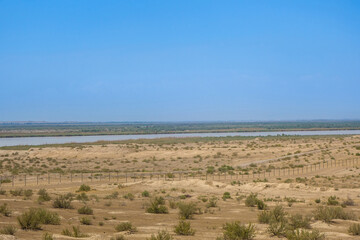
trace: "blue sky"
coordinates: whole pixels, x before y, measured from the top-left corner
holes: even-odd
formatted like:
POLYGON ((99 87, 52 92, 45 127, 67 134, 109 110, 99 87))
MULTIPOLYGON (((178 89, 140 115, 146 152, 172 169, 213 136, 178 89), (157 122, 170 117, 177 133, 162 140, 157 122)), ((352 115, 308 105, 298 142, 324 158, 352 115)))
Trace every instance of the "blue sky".
POLYGON ((32 1, 0 0, 0 121, 44 120, 49 121, 203 121, 226 120, 288 120, 311 119, 360 119, 360 1, 302 1, 212 1, 208 0, 170 1, 96 1, 86 0, 32 1))

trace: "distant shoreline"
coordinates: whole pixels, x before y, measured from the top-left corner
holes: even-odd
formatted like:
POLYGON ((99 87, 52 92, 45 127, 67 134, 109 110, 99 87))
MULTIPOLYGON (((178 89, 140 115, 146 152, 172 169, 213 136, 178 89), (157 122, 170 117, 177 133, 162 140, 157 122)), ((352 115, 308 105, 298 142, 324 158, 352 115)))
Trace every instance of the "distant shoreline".
POLYGON ((87 133, 81 132, 59 132, 25 133, 18 132, 16 133, 4 133, 4 134, 0 132, 0 138, 11 138, 30 137, 28 138, 35 137, 60 137, 83 136, 97 136, 128 135, 145 135, 168 134, 184 134, 195 133, 193 134, 200 133, 229 133, 234 132, 238 133, 242 132, 246 133, 255 132, 283 132, 306 131, 338 131, 345 130, 343 131, 352 130, 360 130, 360 126, 359 128, 314 128, 308 129, 310 128, 294 129, 255 129, 223 129, 213 130, 181 131, 174 131, 152 132, 85 132, 87 133))

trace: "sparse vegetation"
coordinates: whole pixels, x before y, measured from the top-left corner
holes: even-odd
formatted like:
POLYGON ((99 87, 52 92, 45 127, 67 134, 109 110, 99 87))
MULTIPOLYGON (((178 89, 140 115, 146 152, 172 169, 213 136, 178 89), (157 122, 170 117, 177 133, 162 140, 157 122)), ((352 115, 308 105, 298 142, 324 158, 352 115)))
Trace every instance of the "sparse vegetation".
POLYGON ((132 225, 132 223, 128 222, 125 222, 121 223, 115 226, 115 230, 118 232, 121 232, 126 231, 130 233, 133 233, 137 231, 137 228, 132 225))
POLYGON ((146 211, 149 213, 162 214, 166 214, 168 213, 168 209, 165 205, 165 201, 163 197, 155 197, 155 198, 150 200, 149 207, 146 208, 146 211))
POLYGON ((9 226, 5 226, 0 229, 0 234, 9 235, 15 235, 16 231, 17 231, 16 227, 12 225, 7 225, 9 226))
POLYGON ((190 222, 182 220, 180 220, 178 224, 178 225, 175 226, 174 232, 178 235, 193 236, 195 234, 195 230, 191 228, 191 226, 190 222))
POLYGON ((80 231, 80 227, 78 226, 72 226, 72 229, 70 230, 67 228, 62 231, 62 235, 69 236, 69 237, 82 238, 88 237, 88 235, 83 233, 80 231))
POLYGON ((150 240, 173 240, 173 238, 167 231, 163 230, 161 231, 160 231, 155 235, 156 234, 152 234, 150 238, 147 239, 150 240))
POLYGON ((54 209, 55 208, 72 209, 73 208, 72 204, 71 206, 72 196, 68 194, 66 195, 61 195, 54 200, 53 205, 54 209))
POLYGON ((93 214, 93 212, 92 208, 86 205, 78 209, 78 213, 80 214, 91 215, 93 214))
POLYGON ((348 230, 349 234, 357 236, 360 235, 360 224, 358 223, 355 223, 351 224, 348 230))
POLYGON ((233 223, 228 223, 224 224, 223 229, 223 235, 222 237, 218 237, 217 240, 222 240, 220 239, 227 240, 250 240, 254 238, 255 236, 255 226, 252 224, 245 225, 238 222, 231 222, 233 223))

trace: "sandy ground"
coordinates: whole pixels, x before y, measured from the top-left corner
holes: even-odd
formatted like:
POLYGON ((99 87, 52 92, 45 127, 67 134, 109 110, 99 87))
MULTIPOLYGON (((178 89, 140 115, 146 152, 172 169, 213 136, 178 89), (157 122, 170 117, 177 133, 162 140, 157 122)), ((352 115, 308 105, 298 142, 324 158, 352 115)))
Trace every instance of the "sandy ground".
MULTIPOLYGON (((70 193, 79 194, 77 191, 81 183, 58 184, 26 187, 33 189, 34 194, 28 199, 10 194, 11 185, 3 185, 2 189, 7 192, 0 196, 0 206, 6 203, 12 212, 10 218, 0 214, 0 228, 13 224, 17 229, 15 236, 0 235, 0 239, 41 239, 45 232, 53 233, 53 239, 74 239, 63 235, 61 230, 74 226, 80 226, 80 230, 89 235, 88 239, 108 239, 119 234, 124 235, 126 239, 146 239, 160 230, 167 230, 177 239, 214 239, 222 234, 222 226, 227 222, 239 221, 243 223, 254 223, 256 227, 256 239, 278 239, 271 236, 267 230, 268 225, 258 223, 258 215, 261 210, 245 206, 245 197, 254 192, 272 209, 277 205, 282 205, 289 216, 298 213, 311 216, 318 206, 325 205, 329 196, 336 196, 340 203, 349 198, 355 202, 355 206, 347 206, 344 210, 360 217, 360 169, 356 166, 339 166, 335 168, 323 169, 317 172, 286 177, 268 177, 266 181, 240 180, 217 180, 183 179, 179 181, 150 179, 119 184, 114 181, 89 183, 92 190, 86 193, 91 200, 84 203, 93 209, 94 214, 89 216, 93 225, 81 225, 80 220, 83 216, 76 211, 85 204, 77 199, 72 201, 74 209, 56 209, 52 207, 53 200, 38 204, 38 188, 45 187, 52 199, 62 194, 70 193), (26 231, 20 229, 16 218, 32 207, 48 209, 59 214, 61 218, 61 225, 42 225, 42 230, 34 231, 26 231), (196 214, 190 222, 196 232, 194 236, 178 236, 172 231, 179 220, 179 210, 170 208, 170 201, 181 202, 194 202, 201 210, 202 214, 196 214), (169 209, 169 214, 151 214, 144 211, 150 199, 156 196, 163 196, 169 209), (117 233, 114 226, 127 220, 137 227, 137 232, 131 234, 124 232, 117 233), (217 207, 207 208, 203 199, 209 199, 213 197, 217 198, 217 207), (223 192, 229 192, 232 199, 222 200, 223 192), (106 199, 106 196, 118 191, 118 198, 106 199), (134 194, 134 201, 123 197, 129 193, 134 194), (141 195, 146 189, 150 194, 150 198, 141 195), (320 199, 321 203, 316 203, 315 199, 320 199), (291 198, 294 202, 289 204, 291 198)), ((347 137, 296 138, 278 139, 257 138, 249 140, 177 143, 171 144, 141 143, 100 145, 92 145, 81 148, 33 148, 29 150, 0 150, 1 167, 2 173, 9 173, 10 168, 31 169, 35 172, 58 167, 66 171, 73 169, 85 169, 98 171, 104 168, 118 168, 122 171, 136 169, 159 170, 172 170, 177 169, 190 170, 194 168, 206 170, 208 166, 214 166, 215 170, 223 165, 232 166, 236 170, 239 165, 257 162, 256 169, 265 169, 270 165, 278 167, 303 164, 311 164, 331 159, 339 160, 360 158, 359 153, 360 140, 359 136, 347 137), (45 163, 47 167, 41 167, 45 163)), ((330 224, 315 220, 312 216, 311 227, 325 234, 326 239, 359 239, 347 232, 351 224, 360 222, 353 220, 344 220, 336 219, 330 224)))

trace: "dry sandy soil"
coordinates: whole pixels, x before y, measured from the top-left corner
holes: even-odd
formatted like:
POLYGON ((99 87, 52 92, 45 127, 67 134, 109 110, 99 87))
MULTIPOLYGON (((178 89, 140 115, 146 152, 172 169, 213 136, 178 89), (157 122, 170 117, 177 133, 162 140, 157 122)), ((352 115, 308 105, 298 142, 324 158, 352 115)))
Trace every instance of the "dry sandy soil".
MULTIPOLYGON (((45 232, 53 233, 53 239, 73 239, 62 234, 62 229, 79 226, 81 231, 89 235, 86 239, 107 239, 119 235, 124 235, 126 239, 146 239, 160 230, 166 230, 173 235, 174 239, 215 239, 222 234, 224 223, 238 221, 245 224, 254 223, 256 228, 256 235, 254 239, 287 239, 273 236, 268 232, 268 224, 259 224, 258 216, 263 210, 245 205, 245 198, 255 192, 258 198, 264 201, 270 211, 280 204, 289 216, 299 214, 310 217, 311 231, 316 228, 325 235, 325 239, 357 239, 358 237, 348 234, 350 224, 359 223, 360 209, 360 169, 355 165, 324 169, 300 176, 276 177, 268 179, 227 181, 191 179, 178 181, 150 179, 122 184, 114 182, 98 182, 90 184, 91 190, 86 193, 90 200, 86 201, 76 200, 80 183, 34 186, 27 186, 35 193, 27 198, 23 196, 13 196, 9 191, 15 189, 9 184, 3 184, 1 189, 5 191, 0 197, 0 206, 6 203, 11 212, 9 217, 0 214, 0 228, 12 225, 18 228, 14 236, 0 235, 0 239, 41 239, 45 232), (16 218, 25 212, 30 208, 45 208, 60 215, 61 225, 42 225, 41 230, 21 230, 16 218), (329 196, 336 196, 339 205, 350 198, 355 203, 342 209, 346 212, 353 213, 356 217, 351 220, 334 219, 329 223, 314 219, 314 211, 320 206, 327 206, 329 196), (174 227, 179 221, 179 209, 169 207, 176 202, 194 202, 200 210, 190 221, 191 225, 196 231, 194 236, 179 236, 174 233, 174 227), (156 196, 164 197, 169 214, 152 214, 146 212, 147 204, 156 196), (60 194, 74 193, 73 209, 59 209, 52 206, 54 200, 60 194), (115 225, 128 221, 138 229, 133 233, 115 231, 115 225), (41 188, 45 188, 53 199, 39 204, 37 191, 41 188), (77 210, 86 204, 93 209, 93 215, 80 215, 77 210), (85 216, 91 220, 92 225, 82 225, 79 220, 85 216), (206 207, 211 198, 217 198, 216 207, 206 207), (224 192, 230 192, 231 199, 222 200, 224 192), (112 199, 107 197, 115 192, 119 195, 112 199), (142 196, 143 191, 149 191, 150 197, 142 196), (134 196, 133 200, 126 198, 130 192, 134 196)), ((26 172, 32 174, 50 171, 60 171, 67 172, 73 170, 98 172, 102 170, 137 171, 206 170, 212 166, 216 173, 223 164, 230 167, 228 173, 240 171, 253 163, 251 169, 285 168, 318 163, 330 160, 360 160, 360 136, 324 136, 322 137, 271 137, 238 139, 232 138, 204 140, 174 140, 121 142, 106 144, 78 145, 70 147, 57 146, 19 150, 0 150, 1 170, 3 174, 26 172)))

